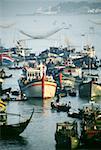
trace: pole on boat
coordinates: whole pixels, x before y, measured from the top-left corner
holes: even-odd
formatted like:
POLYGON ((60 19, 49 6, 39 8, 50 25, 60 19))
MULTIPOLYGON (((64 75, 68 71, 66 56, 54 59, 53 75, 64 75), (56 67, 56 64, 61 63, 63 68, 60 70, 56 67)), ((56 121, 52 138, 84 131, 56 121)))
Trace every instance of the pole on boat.
POLYGON ((44 70, 44 64, 43 66, 43 70, 42 83, 42 100, 44 97, 44 81, 45 77, 44 70))
POLYGON ((60 71, 59 76, 60 87, 62 90, 62 73, 60 71))

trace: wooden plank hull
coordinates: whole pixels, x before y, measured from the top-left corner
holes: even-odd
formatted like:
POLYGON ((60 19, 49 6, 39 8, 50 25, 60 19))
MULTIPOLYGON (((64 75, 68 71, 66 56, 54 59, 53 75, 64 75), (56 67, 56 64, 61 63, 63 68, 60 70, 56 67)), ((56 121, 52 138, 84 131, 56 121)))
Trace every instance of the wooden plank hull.
POLYGON ((51 98, 55 96, 56 88, 56 83, 48 81, 44 81, 44 82, 43 84, 42 80, 38 81, 36 81, 28 84, 26 85, 20 86, 21 90, 25 93, 27 97, 42 98, 51 98))
MULTIPOLYGON (((34 111, 34 108, 33 110, 30 117, 24 121, 16 123, 17 124, 8 124, 6 119, 4 118, 4 120, 0 120, 0 137, 14 137, 18 136, 25 130, 29 123, 33 115, 34 111)), ((9 115, 12 116, 12 115, 17 116, 15 115, 19 116, 19 114, 5 113, 3 114, 2 112, 0 115, 4 117, 6 117, 9 115)))
POLYGON ((101 85, 97 83, 91 81, 89 82, 80 84, 79 89, 79 96, 82 97, 86 97, 91 98, 99 96, 101 96, 101 85))
POLYGON ((19 135, 24 131, 28 124, 30 120, 26 120, 28 121, 24 122, 12 125, 7 125, 3 124, 5 125, 0 125, 0 137, 4 137, 13 136, 18 136, 19 135))

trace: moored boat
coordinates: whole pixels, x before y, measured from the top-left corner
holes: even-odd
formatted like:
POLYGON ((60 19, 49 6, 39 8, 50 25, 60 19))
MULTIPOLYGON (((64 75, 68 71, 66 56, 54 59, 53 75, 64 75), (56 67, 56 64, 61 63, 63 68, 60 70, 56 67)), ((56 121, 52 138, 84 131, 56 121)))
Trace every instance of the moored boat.
POLYGON ((77 94, 76 89, 74 88, 72 88, 69 90, 68 91, 69 96, 71 96, 75 97, 77 94))
POLYGON ((12 66, 8 67, 10 70, 15 70, 22 69, 22 66, 12 66))
POLYGON ((29 123, 33 115, 34 111, 35 110, 33 110, 30 117, 28 119, 21 121, 20 119, 20 122, 11 124, 7 122, 9 121, 7 120, 8 116, 12 116, 15 117, 13 116, 17 117, 15 116, 20 117, 22 116, 19 114, 8 113, 3 111, 4 112, 0 112, 0 137, 15 137, 20 135, 25 129, 29 123))
POLYGON ((1 71, 0 69, 0 78, 4 79, 9 78, 13 77, 12 76, 12 74, 8 75, 6 73, 3 68, 1 71))
POLYGON ((63 112, 69 112, 69 109, 72 107, 66 104, 63 104, 51 102, 51 107, 53 110, 57 110, 58 112, 62 111, 63 112))
POLYGON ((70 109, 68 113, 67 112, 68 116, 69 117, 81 119, 82 117, 82 112, 80 110, 76 110, 70 109))
POLYGON ((65 75, 70 75, 74 77, 79 77, 77 76, 81 77, 82 72, 80 67, 76 67, 73 63, 71 66, 67 66, 64 68, 62 72, 63 74, 63 75, 67 76, 65 75))
POLYGON ((85 105, 84 109, 83 107, 83 112, 81 126, 81 141, 83 144, 87 144, 88 146, 92 146, 92 145, 97 147, 98 146, 100 145, 101 147, 101 109, 99 105, 95 103, 90 103, 92 104, 85 105))
POLYGON ((58 94, 59 95, 62 97, 66 97, 67 95, 67 91, 65 87, 61 88, 57 88, 56 95, 58 94))
POLYGON ((77 130, 77 122, 73 121, 75 122, 69 122, 57 123, 56 126, 55 138, 57 146, 67 147, 69 149, 74 149, 78 147, 79 145, 79 140, 77 130))
POLYGON ((18 80, 18 82, 22 92, 26 94, 27 97, 33 97, 46 99, 44 98, 51 98, 55 96, 56 89, 56 85, 57 87, 55 80, 51 77, 53 76, 46 76, 46 67, 42 64, 41 64, 36 67, 24 67, 23 72, 24 77, 18 80))
POLYGON ((94 97, 101 96, 101 84, 95 81, 91 81, 93 80, 89 81, 86 81, 80 84, 79 87, 79 96, 82 97, 93 98, 94 97))

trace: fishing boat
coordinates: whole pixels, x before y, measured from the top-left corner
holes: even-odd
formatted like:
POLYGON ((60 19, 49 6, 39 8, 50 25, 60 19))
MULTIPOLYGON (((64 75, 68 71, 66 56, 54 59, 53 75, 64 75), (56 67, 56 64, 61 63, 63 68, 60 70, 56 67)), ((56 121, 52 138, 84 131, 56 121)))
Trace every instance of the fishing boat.
POLYGON ((10 94, 11 88, 7 88, 5 89, 1 89, 1 95, 6 94, 8 91, 10 94))
POLYGON ((13 77, 12 76, 12 74, 8 75, 6 73, 3 68, 1 71, 0 69, 0 78, 4 79, 9 78, 13 77))
POLYGON ((21 117, 21 115, 19 114, 8 113, 4 112, 0 112, 0 137, 12 137, 19 136, 25 129, 29 123, 31 119, 34 112, 34 110, 33 110, 30 117, 27 119, 23 121, 21 121, 17 123, 12 124, 8 123, 7 119, 9 115, 10 116, 17 116, 21 117))
POLYGON ((57 123, 56 126, 55 138, 57 146, 67 147, 69 149, 74 149, 78 147, 79 145, 79 140, 77 130, 77 122, 73 121, 75 122, 69 122, 57 123))
POLYGON ((61 112, 59 111, 65 112, 69 112, 69 109, 72 107, 67 105, 68 104, 63 104, 51 102, 51 107, 53 110, 57 110, 57 112, 61 112))
POLYGON ((84 105, 83 112, 83 113, 81 125, 81 141, 83 144, 87 144, 88 146, 92 146, 92 145, 97 147, 98 146, 100 145, 101 147, 101 109, 100 105, 99 105, 95 103, 91 103, 84 105))
POLYGON ((91 98, 101 96, 101 84, 96 81, 92 79, 93 80, 87 81, 85 81, 79 85, 79 96, 83 98, 84 97, 91 98))
POLYGON ((22 69, 22 67, 20 66, 12 66, 8 67, 9 69, 10 70, 15 70, 22 69))
POLYGON ((2 95, 2 97, 1 97, 4 102, 7 101, 27 101, 29 99, 24 95, 26 94, 20 93, 18 94, 20 95, 12 95, 11 93, 7 92, 7 93, 2 95))
POLYGON ((82 118, 82 113, 79 109, 75 110, 76 109, 70 109, 68 113, 67 112, 69 118, 70 117, 80 119, 82 118))
POLYGON ((46 76, 46 66, 42 64, 32 67, 24 67, 23 72, 23 76, 22 78, 18 80, 19 85, 22 92, 25 93, 26 96, 28 97, 43 98, 41 99, 51 98, 55 96, 56 89, 57 85, 55 81, 52 76, 46 76))
POLYGON ((67 66, 63 69, 62 73, 64 76, 69 75, 73 76, 74 77, 81 77, 82 72, 80 67, 76 67, 74 64, 70 64, 72 65, 67 66))
POLYGON ((71 96, 75 97, 77 94, 76 89, 74 88, 72 88, 68 90, 69 97, 70 96, 71 96))
POLYGON ((65 87, 61 88, 58 88, 57 86, 56 95, 60 95, 62 97, 66 97, 67 95, 67 91, 65 87))

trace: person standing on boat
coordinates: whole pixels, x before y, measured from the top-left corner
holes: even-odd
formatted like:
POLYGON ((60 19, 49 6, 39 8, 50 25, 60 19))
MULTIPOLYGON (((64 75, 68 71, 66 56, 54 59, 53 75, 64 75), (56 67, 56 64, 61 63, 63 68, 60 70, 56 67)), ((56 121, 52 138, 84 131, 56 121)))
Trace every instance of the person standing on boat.
POLYGON ((60 94, 57 94, 56 104, 57 103, 59 103, 60 99, 60 94))
POLYGON ((6 99, 9 101, 10 99, 10 93, 8 92, 6 93, 7 97, 6 99))
POLYGON ((4 78, 6 74, 3 68, 0 72, 0 77, 3 78, 4 78))
POLYGON ((71 108, 71 102, 69 100, 68 104, 68 108, 71 108))

